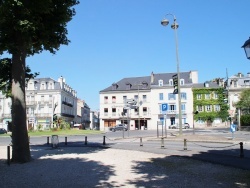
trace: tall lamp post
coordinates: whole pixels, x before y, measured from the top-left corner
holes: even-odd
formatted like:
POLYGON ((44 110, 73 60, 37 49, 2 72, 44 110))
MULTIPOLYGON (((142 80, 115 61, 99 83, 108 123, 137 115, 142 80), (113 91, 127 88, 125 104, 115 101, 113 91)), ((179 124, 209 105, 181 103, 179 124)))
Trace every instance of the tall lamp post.
POLYGON ((137 103, 138 107, 138 130, 140 130, 140 104, 139 91, 140 93, 139 87, 143 85, 140 83, 137 84, 138 88, 138 99, 137 103))
POLYGON ((246 41, 245 41, 244 45, 241 47, 244 48, 247 59, 249 59, 250 61, 250 38, 246 41))
MULTIPOLYGON (((172 29, 174 29, 175 37, 176 49, 176 53, 177 69, 177 74, 178 80, 177 78, 178 84, 178 102, 179 118, 179 134, 182 135, 182 119, 181 102, 181 95, 180 78, 179 64, 178 47, 178 43, 177 30, 179 26, 177 22, 176 21, 176 17, 172 14, 166 14, 166 16, 172 16, 174 20, 173 24, 171 26, 172 29)), ((167 26, 169 23, 169 22, 165 17, 161 22, 161 23, 163 26, 167 26)))

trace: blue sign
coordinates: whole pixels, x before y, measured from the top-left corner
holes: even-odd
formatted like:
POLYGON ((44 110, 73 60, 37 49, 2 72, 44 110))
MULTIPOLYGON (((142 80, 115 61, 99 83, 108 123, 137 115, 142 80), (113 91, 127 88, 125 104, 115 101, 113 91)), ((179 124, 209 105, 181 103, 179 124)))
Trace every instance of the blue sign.
POLYGON ((161 107, 162 111, 167 111, 168 109, 168 105, 169 104, 166 103, 162 104, 162 109, 161 107))

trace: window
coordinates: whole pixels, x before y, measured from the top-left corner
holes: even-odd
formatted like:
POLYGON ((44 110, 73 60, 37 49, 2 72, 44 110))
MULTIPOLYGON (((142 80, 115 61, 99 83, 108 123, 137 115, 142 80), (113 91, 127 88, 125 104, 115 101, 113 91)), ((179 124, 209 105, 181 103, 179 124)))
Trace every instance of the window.
POLYGON ((214 111, 218 112, 219 110, 220 112, 220 105, 214 105, 214 111))
POLYGON ((234 81, 234 87, 237 87, 237 81, 234 81))
POLYGON ((218 94, 216 93, 214 93, 214 99, 218 99, 218 94))
POLYGON ((205 105, 205 107, 206 111, 210 111, 208 112, 212 111, 211 106, 212 105, 205 105))
POLYGON ((185 104, 181 104, 181 110, 184 111, 186 110, 186 105, 185 104))
POLYGON ((147 96, 145 95, 143 95, 143 102, 147 102, 147 96))
POLYGON ((44 102, 44 96, 41 96, 41 102, 44 102))
POLYGON ((158 84, 159 86, 163 86, 163 80, 158 80, 158 84))
POLYGON ((112 116, 116 116, 116 108, 112 108, 112 116))
POLYGON ((126 83, 126 90, 130 90, 131 88, 131 84, 130 83, 126 83))
POLYGON ((176 105, 169 105, 169 108, 170 112, 175 112, 176 110, 176 105))
POLYGON ((108 96, 104 96, 104 103, 108 103, 108 96))
POLYGON ((164 100, 163 95, 163 93, 159 93, 159 100, 164 100))
POLYGON ((143 115, 147 115, 147 107, 143 107, 143 115))
POLYGON ((201 98, 201 94, 198 94, 196 95, 198 100, 202 99, 201 98))
POLYGON ((181 93, 181 99, 186 100, 187 98, 186 93, 181 93))
POLYGON ((173 80, 171 78, 169 81, 169 85, 172 86, 173 86, 173 80))
POLYGON ((127 96, 123 96, 123 103, 126 103, 127 101, 127 96))
POLYGON ((184 79, 180 79, 180 85, 184 85, 184 79))
POLYGON ((211 99, 211 95, 209 94, 205 94, 205 99, 211 99))
POLYGON ((197 111, 200 112, 204 111, 203 110, 203 107, 200 105, 197 106, 197 111))
POLYGON ((108 108, 104 108, 104 116, 108 116, 108 108))
POLYGON ((112 96, 112 103, 116 103, 116 96, 112 96))
POLYGON ((135 102, 136 100, 138 103, 138 95, 134 95, 135 102))
POLYGON ((168 96, 168 100, 175 100, 176 99, 176 95, 172 93, 169 93, 168 96))

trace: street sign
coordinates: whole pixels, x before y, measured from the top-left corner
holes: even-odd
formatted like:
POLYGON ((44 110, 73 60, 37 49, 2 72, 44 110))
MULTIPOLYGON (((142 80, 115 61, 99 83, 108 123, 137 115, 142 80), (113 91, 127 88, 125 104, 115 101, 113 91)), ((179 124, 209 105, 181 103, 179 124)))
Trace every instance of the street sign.
POLYGON ((176 74, 172 76, 174 88, 173 94, 177 94, 178 92, 178 75, 176 74))
POLYGON ((168 104, 167 103, 163 103, 161 106, 162 111, 167 111, 168 109, 168 104))

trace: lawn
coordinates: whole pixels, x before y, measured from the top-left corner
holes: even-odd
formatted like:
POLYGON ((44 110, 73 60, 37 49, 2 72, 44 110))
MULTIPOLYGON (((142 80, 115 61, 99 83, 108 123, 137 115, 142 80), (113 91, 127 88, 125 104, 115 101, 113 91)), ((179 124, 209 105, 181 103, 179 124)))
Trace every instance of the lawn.
MULTIPOLYGON (((28 135, 31 136, 43 136, 60 135, 69 135, 67 136, 74 135, 82 135, 97 134, 101 134, 102 132, 103 131, 93 130, 81 130, 75 129, 72 129, 68 130, 60 130, 54 131, 50 130, 38 131, 32 131, 28 132, 28 135)), ((8 134, 0 134, 0 136, 4 136, 11 135, 10 131, 8 134)))

